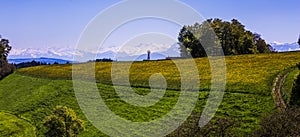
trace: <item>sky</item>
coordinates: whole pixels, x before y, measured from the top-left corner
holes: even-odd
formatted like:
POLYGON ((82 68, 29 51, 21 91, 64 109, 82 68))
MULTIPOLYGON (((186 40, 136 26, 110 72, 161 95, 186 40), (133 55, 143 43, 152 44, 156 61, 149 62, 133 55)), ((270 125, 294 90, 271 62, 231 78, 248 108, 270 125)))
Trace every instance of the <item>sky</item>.
MULTIPOLYGON (((3 38, 9 39, 13 48, 38 48, 40 49, 52 47, 75 47, 82 33, 88 24, 98 15, 113 5, 121 1, 118 0, 90 0, 86 1, 76 0, 25 0, 1 0, 1 10, 0 33, 3 38)), ((193 8, 205 18, 219 18, 223 20, 229 21, 234 18, 239 20, 250 31, 258 33, 269 43, 275 42, 280 43, 293 43, 297 41, 300 33, 300 0, 226 0, 179 0, 193 8)), ((181 26, 170 23, 170 27, 165 27, 169 25, 163 25, 164 21, 158 22, 152 21, 152 25, 151 29, 162 29, 167 33, 168 41, 171 37, 175 42, 181 26)), ((106 41, 107 46, 115 46, 121 43, 125 40, 118 42, 113 42, 120 37, 117 35, 112 35, 113 37, 106 41)), ((127 31, 133 31, 135 26, 138 26, 138 21, 127 25, 127 31)), ((141 26, 147 30, 144 26, 149 26, 150 22, 145 19, 141 26)), ((132 10, 140 5, 135 5, 127 10, 132 10)), ((161 5, 158 1, 157 5, 161 5)))

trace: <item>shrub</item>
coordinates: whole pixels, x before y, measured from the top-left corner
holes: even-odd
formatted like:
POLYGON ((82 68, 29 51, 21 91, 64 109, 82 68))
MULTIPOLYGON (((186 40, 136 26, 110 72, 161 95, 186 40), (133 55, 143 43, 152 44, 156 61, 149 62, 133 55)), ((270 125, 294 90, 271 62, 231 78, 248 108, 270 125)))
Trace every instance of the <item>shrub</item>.
POLYGON ((78 135, 80 131, 84 130, 83 121, 77 118, 77 117, 74 111, 64 106, 58 106, 53 110, 52 114, 53 113, 52 115, 45 117, 43 124, 47 129, 46 133, 45 131, 45 136, 50 137, 54 137, 52 136, 59 137, 73 137, 78 135))
POLYGON ((271 136, 277 136, 279 137, 284 136, 295 137, 300 136, 300 108, 292 107, 293 108, 289 108, 284 111, 281 112, 279 111, 272 114, 270 115, 272 116, 267 116, 261 120, 261 129, 255 132, 253 136, 266 136, 264 137, 271 136))
POLYGON ((300 62, 296 64, 296 66, 300 71, 300 62))
POLYGON ((298 75, 297 78, 294 83, 291 96, 290 103, 289 101, 290 105, 294 106, 292 105, 300 106, 300 75, 298 75))
POLYGON ((0 60, 0 79, 2 79, 6 76, 13 73, 15 70, 15 69, 14 65, 10 64, 5 61, 0 60))

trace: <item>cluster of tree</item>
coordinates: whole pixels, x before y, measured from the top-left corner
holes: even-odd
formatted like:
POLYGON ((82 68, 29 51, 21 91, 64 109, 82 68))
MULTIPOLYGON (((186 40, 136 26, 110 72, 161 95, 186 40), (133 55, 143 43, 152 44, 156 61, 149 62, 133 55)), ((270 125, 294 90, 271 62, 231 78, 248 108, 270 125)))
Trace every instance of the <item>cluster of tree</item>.
POLYGON ((52 112, 52 114, 46 117, 45 118, 43 124, 46 128, 45 136, 50 137, 72 137, 77 136, 80 132, 84 130, 84 122, 76 116, 76 114, 72 109, 68 108, 65 106, 57 106, 52 112))
POLYGON ((109 58, 105 58, 101 59, 96 59, 96 62, 113 62, 113 60, 109 58))
POLYGON ((7 58, 8 55, 12 47, 9 44, 9 40, 5 39, 1 39, 0 44, 0 79, 1 79, 10 74, 14 72, 15 68, 14 65, 8 63, 7 58))
POLYGON ((45 65, 50 65, 50 63, 47 63, 39 62, 32 60, 34 61, 29 62, 25 62, 17 64, 13 64, 16 68, 17 69, 23 68, 36 66, 45 65))
POLYGON ((224 55, 253 54, 260 53, 265 53, 274 52, 274 49, 262 39, 260 35, 256 33, 252 33, 251 31, 245 29, 245 26, 241 24, 238 20, 234 19, 230 21, 232 22, 223 21, 220 19, 209 19, 201 24, 197 23, 191 26, 185 26, 180 30, 178 38, 178 43, 180 46, 181 57, 185 57, 190 55, 193 57, 206 57, 209 51, 209 55, 221 55, 221 51, 223 51, 224 55))
MULTIPOLYGON (((52 65, 49 63, 42 62, 38 62, 34 60, 30 62, 25 62, 17 64, 13 64, 15 67, 17 69, 29 67, 39 66, 44 65, 52 65)), ((58 62, 54 62, 53 64, 60 64, 58 62)), ((68 62, 66 62, 66 64, 71 64, 68 62)))
POLYGON ((101 58, 103 59, 90 60, 87 62, 113 62, 115 61, 110 58, 101 58))

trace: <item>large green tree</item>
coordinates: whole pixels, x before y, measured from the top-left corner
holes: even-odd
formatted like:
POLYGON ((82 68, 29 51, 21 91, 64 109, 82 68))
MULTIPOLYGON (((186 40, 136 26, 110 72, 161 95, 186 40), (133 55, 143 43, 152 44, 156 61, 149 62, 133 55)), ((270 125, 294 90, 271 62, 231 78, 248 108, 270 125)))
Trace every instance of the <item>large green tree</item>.
POLYGON ((9 45, 9 40, 7 39, 1 39, 0 44, 0 59, 4 61, 7 61, 7 57, 12 47, 9 45))
POLYGON ((5 39, 1 39, 0 42, 0 79, 1 79, 8 75, 9 74, 10 74, 14 71, 15 67, 11 64, 8 63, 7 58, 8 55, 12 47, 9 44, 9 40, 5 39))
POLYGON ((193 33, 184 26, 181 30, 179 34, 178 40, 182 43, 180 43, 181 49, 180 48, 181 56, 185 57, 194 56, 206 56, 206 53, 199 40, 195 37, 193 33), (198 46, 195 46, 196 45, 198 46))
POLYGON ((225 21, 220 20, 222 19, 209 19, 204 22, 200 24, 196 23, 191 26, 185 26, 180 30, 178 38, 178 42, 180 46, 181 56, 185 56, 189 54, 194 57, 203 57, 208 55, 204 52, 210 52, 216 50, 218 51, 217 44, 220 44, 222 48, 225 55, 251 54, 272 52, 271 46, 266 43, 259 34, 253 33, 250 31, 245 29, 245 26, 235 19, 231 20, 231 22, 225 21), (214 37, 217 36, 217 38, 214 37))

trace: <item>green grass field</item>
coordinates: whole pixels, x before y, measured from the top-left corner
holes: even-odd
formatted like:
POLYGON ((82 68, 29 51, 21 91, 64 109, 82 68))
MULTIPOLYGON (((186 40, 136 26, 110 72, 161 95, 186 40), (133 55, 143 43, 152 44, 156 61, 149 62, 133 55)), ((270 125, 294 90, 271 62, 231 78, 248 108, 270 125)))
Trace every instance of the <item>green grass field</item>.
POLYGON ((30 124, 29 122, 14 115, 7 112, 0 111, 0 136, 3 137, 9 137, 7 136, 16 137, 21 136, 28 137, 32 137, 36 136, 35 133, 35 127, 30 124))
POLYGON ((300 70, 296 69, 292 71, 291 71, 289 75, 286 78, 283 85, 281 92, 281 94, 285 102, 288 104, 290 101, 291 94, 294 83, 295 79, 296 80, 299 73, 299 71, 300 70))
MULTIPOLYGON (((226 56, 226 68, 227 72, 226 89, 223 100, 217 112, 216 117, 228 117, 238 119, 240 123, 232 128, 234 132, 240 135, 247 135, 259 127, 260 118, 269 112, 274 111, 275 105, 271 93, 272 83, 277 74, 293 66, 300 61, 300 52, 292 52, 288 53, 266 54, 253 55, 226 56)), ((52 65, 50 66, 41 66, 22 69, 0 81, 0 110, 9 111, 26 118, 30 120, 32 125, 36 126, 38 136, 42 136, 43 128, 41 124, 44 117, 50 114, 51 110, 58 105, 64 105, 75 110, 81 119, 85 120, 86 130, 79 135, 82 136, 104 136, 104 134, 97 130, 85 117, 79 108, 73 89, 72 82, 72 65, 52 65)), ((180 83, 180 73, 172 61, 168 60, 166 61, 136 62, 131 65, 129 76, 131 84, 136 92, 142 95, 149 93, 150 91, 148 83, 149 77, 153 74, 160 73, 165 77, 168 84, 168 90, 162 99, 154 105, 146 108, 133 106, 122 101, 114 91, 114 87, 110 76, 112 63, 96 63, 96 74, 97 86, 108 107, 119 116, 132 121, 147 121, 158 118, 169 112, 177 101, 179 95, 180 83)), ((210 68, 207 58, 199 58, 195 60, 199 71, 200 83, 200 91, 198 100, 194 110, 198 116, 203 109, 209 94, 211 75, 210 68)), ((125 61, 114 64, 119 71, 124 70, 124 66, 128 65, 125 61)), ((83 69, 81 73, 84 80, 90 78, 83 69)), ((188 66, 185 60, 177 60, 188 66)), ((124 88, 125 92, 125 87, 119 86, 118 88, 124 88)), ((176 132, 170 134, 175 136, 176 132)), ((77 64, 82 66, 85 64, 77 64)), ((286 78, 288 80, 293 78, 286 78)))

